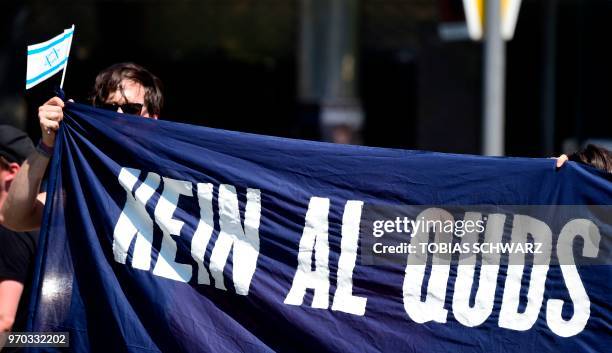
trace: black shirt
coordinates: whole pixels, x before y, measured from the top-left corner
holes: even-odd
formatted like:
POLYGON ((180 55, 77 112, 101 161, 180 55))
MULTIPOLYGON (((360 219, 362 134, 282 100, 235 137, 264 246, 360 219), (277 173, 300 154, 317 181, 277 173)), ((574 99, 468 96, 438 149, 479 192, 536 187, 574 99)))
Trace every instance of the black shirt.
POLYGON ((18 233, 7 229, 0 225, 0 280, 7 279, 21 282, 24 286, 12 331, 17 332, 25 330, 27 321, 28 305, 30 294, 30 289, 34 268, 34 263, 38 240, 38 232, 30 232, 18 233))

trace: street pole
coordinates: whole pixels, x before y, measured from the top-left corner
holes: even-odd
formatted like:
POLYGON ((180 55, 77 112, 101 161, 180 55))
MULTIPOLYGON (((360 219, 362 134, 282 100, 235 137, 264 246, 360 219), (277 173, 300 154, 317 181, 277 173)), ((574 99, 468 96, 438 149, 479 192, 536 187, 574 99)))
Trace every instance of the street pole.
POLYGON ((500 156, 504 155, 504 128, 505 68, 505 44, 501 34, 501 0, 487 0, 485 3, 485 24, 484 39, 485 43, 484 59, 485 63, 484 72, 484 108, 483 106, 484 117, 482 133, 482 150, 484 155, 495 156, 500 156))
POLYGON ((552 156, 555 151, 555 110, 556 84, 555 80, 556 62, 556 37, 557 15, 557 4, 556 0, 547 0, 543 2, 543 53, 542 88, 541 97, 542 103, 541 110, 542 152, 543 156, 552 156))

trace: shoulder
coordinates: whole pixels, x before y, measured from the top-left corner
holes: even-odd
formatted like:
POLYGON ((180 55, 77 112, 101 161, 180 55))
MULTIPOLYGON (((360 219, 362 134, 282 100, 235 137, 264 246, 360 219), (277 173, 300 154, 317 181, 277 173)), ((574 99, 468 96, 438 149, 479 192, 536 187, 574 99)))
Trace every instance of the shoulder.
POLYGON ((0 252, 0 278, 5 278, 21 281, 25 280, 29 268, 34 258, 36 252, 38 237, 37 232, 30 232, 20 233, 12 231, 0 226, 0 252))
POLYGON ((15 251, 17 247, 18 248, 28 249, 32 249, 32 252, 35 251, 37 245, 38 239, 38 231, 28 232, 16 232, 8 229, 0 225, 0 244, 3 244, 0 248, 0 255, 7 250, 15 251))

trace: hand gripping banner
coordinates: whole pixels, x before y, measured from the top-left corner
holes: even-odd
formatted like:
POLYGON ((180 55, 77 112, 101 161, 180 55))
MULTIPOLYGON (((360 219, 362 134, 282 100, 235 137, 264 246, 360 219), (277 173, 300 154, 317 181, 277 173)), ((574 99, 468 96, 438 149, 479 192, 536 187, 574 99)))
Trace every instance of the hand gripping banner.
POLYGON ((68 102, 48 177, 48 191, 30 317, 31 331, 70 333, 70 352, 602 352, 612 345, 610 241, 611 232, 612 177, 604 172, 571 162, 557 170, 553 159, 499 158, 338 145, 247 134, 118 114, 68 102))

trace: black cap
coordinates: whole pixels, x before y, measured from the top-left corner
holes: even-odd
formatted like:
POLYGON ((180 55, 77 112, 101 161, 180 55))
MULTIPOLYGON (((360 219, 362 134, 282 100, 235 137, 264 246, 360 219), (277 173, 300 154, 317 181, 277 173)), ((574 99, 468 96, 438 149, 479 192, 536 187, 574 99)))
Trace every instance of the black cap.
POLYGON ((0 156, 4 157, 8 162, 21 164, 27 157, 30 154, 34 151, 34 145, 28 136, 22 131, 10 125, 0 125, 0 156))

